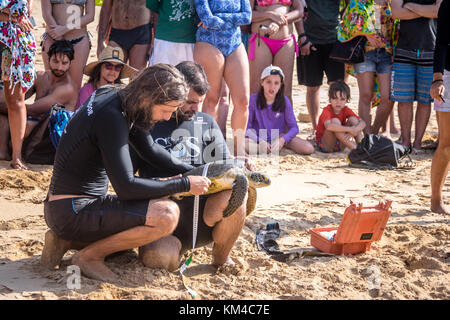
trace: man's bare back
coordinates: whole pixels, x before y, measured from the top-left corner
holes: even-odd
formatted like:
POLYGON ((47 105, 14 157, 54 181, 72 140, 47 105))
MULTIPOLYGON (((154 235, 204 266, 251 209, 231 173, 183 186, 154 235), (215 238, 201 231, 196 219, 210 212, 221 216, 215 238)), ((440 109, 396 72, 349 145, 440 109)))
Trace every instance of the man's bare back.
POLYGON ((150 23, 150 11, 146 7, 146 0, 136 0, 132 1, 126 0, 112 0, 112 27, 118 29, 124 30, 128 30, 150 23))

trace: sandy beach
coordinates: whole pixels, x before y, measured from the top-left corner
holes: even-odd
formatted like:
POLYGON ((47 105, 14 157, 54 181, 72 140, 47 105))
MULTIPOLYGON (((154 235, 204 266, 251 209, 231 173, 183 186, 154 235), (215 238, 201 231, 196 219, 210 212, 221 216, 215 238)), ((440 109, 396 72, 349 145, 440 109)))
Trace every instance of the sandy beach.
MULTIPOLYGON (((198 299, 214 300, 283 299, 450 299, 450 293, 450 217, 433 213, 429 210, 431 193, 430 172, 432 152, 412 156, 416 166, 409 169, 385 170, 371 170, 349 167, 345 152, 326 154, 316 152, 310 156, 299 156, 287 151, 276 157, 255 159, 258 171, 267 173, 272 178, 272 186, 258 190, 257 209, 247 218, 244 228, 231 253, 237 265, 216 269, 210 265, 211 246, 196 249, 191 265, 185 273, 186 284, 198 293, 198 299), (287 252, 300 249, 311 250, 309 228, 338 226, 345 209, 351 201, 371 206, 387 199, 392 199, 392 212, 381 240, 373 243, 371 250, 363 254, 325 257, 307 256, 287 262, 280 262, 255 247, 255 232, 270 222, 278 222, 282 233, 277 241, 282 251, 287 252)), ((137 258, 137 250, 131 250, 108 259, 105 264, 121 277, 119 283, 104 283, 81 276, 81 289, 68 289, 70 259, 75 251, 68 251, 59 270, 51 271, 41 269, 39 261, 47 228, 43 214, 43 205, 52 174, 52 166, 30 165, 30 171, 10 170, 8 161, 0 161, 0 299, 192 299, 183 286, 178 271, 173 273, 162 270, 145 268, 137 258)), ((293 90, 294 112, 307 114, 305 99, 306 88, 295 84, 293 90)), ((33 14, 37 23, 34 33, 38 44, 45 27, 40 8, 40 1, 36 0, 33 14)), ((100 8, 96 7, 96 20, 88 27, 94 39, 88 63, 96 60, 96 30, 100 8)), ((424 141, 430 143, 437 139, 436 117, 433 110, 424 141)), ((358 101, 357 80, 350 78, 352 97, 349 105, 356 113, 358 101)), ((305 138, 310 134, 311 122, 299 122, 300 137, 305 138)), ((448 206, 450 197, 450 180, 448 177, 442 194, 448 206)), ((326 107, 328 86, 324 85, 321 94, 321 105, 326 107)), ((38 46, 37 70, 43 70, 41 50, 38 46)))

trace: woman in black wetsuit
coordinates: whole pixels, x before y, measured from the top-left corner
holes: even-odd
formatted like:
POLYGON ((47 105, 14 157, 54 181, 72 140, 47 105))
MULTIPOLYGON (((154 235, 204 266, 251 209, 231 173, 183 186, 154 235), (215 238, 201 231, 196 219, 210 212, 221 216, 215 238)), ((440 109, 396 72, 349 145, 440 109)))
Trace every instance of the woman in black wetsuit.
POLYGON ((153 142, 148 130, 158 121, 169 119, 179 106, 183 105, 188 90, 182 74, 172 66, 159 64, 146 69, 124 89, 106 88, 97 90, 70 120, 58 145, 48 197, 44 205, 45 219, 51 230, 46 233, 45 244, 41 258, 41 265, 52 268, 59 264, 65 252, 81 244, 89 244, 73 256, 72 263, 78 266, 84 274, 92 278, 106 281, 115 280, 116 276, 104 263, 104 258, 111 253, 145 245, 172 233, 177 224, 179 213, 178 206, 164 196, 186 191, 199 195, 206 191, 211 181, 205 177, 176 177, 167 180, 138 178, 134 175, 129 149, 133 147, 142 159, 175 175, 185 172, 193 167, 177 160, 161 147, 153 142), (107 195, 108 178, 117 195, 107 195))

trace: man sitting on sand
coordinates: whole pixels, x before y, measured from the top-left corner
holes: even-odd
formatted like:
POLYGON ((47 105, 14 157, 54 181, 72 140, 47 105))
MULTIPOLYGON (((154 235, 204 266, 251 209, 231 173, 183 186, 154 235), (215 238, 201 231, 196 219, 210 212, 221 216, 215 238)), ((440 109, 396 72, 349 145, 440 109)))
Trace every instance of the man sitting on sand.
MULTIPOLYGON (((160 122, 151 130, 151 134, 155 141, 170 151, 172 155, 187 163, 197 166, 209 162, 233 158, 229 151, 221 131, 213 117, 203 112, 198 112, 209 88, 206 76, 201 65, 188 61, 179 63, 176 67, 184 75, 189 87, 189 91, 186 103, 172 117, 169 121, 160 122)), ((232 264, 234 263, 230 257, 231 250, 243 227, 246 215, 246 208, 244 203, 231 217, 223 218, 222 213, 227 206, 231 193, 231 189, 211 195, 200 196, 198 230, 196 247, 200 247, 213 242, 212 261, 213 265, 232 264)), ((194 197, 186 197, 181 200, 174 200, 180 208, 180 218, 174 232, 169 235, 139 249, 139 257, 146 267, 163 268, 172 271, 179 267, 181 254, 192 248, 193 216, 194 197)), ((161 171, 142 161, 138 165, 140 175, 148 178, 161 176, 161 171)))
POLYGON ((66 251, 72 248, 79 248, 80 243, 89 244, 72 256, 72 264, 77 265, 85 276, 104 281, 116 281, 118 276, 104 264, 105 257, 113 253, 139 247, 156 241, 171 234, 178 223, 179 209, 176 203, 168 199, 169 195, 184 192, 200 195, 208 190, 210 179, 200 176, 179 177, 175 175, 191 170, 192 166, 179 161, 158 145, 153 142, 149 131, 156 122, 169 119, 186 100, 188 89, 183 75, 173 66, 159 64, 145 69, 124 88, 101 88, 94 92, 87 102, 73 115, 66 127, 58 145, 48 197, 44 203, 44 217, 50 229, 45 236, 45 243, 41 257, 41 265, 52 268, 59 264, 66 251), (147 179, 134 176, 129 147, 136 149, 141 158, 156 165, 174 177, 168 179, 147 179), (107 194, 109 180, 116 194, 107 194))
POLYGON ((102 6, 100 14, 99 23, 97 57, 99 57, 104 48, 104 42, 107 40, 109 27, 111 25, 108 42, 108 44, 115 47, 119 46, 123 49, 125 56, 124 62, 128 62, 130 66, 136 69, 141 70, 147 66, 148 54, 150 48, 152 37, 151 12, 146 6, 146 0, 104 0, 102 6))
MULTIPOLYGON (((25 135, 25 139, 38 123, 48 112, 54 104, 61 104, 65 106, 67 110, 74 110, 78 98, 78 94, 75 88, 75 85, 68 72, 72 61, 74 57, 74 51, 73 46, 68 40, 57 40, 51 46, 48 52, 50 70, 44 71, 38 71, 35 83, 26 94, 26 99, 29 99, 35 93, 35 101, 31 104, 26 104, 27 116, 27 121, 25 135)), ((0 160, 9 160, 8 144, 9 140, 9 129, 7 116, 8 112, 4 100, 0 102, 0 160)), ((4 96, 2 91, 1 93, 2 100, 4 96)))
POLYGON ((366 125, 364 121, 357 116, 346 104, 350 99, 350 88, 345 82, 340 80, 330 85, 329 92, 329 98, 330 104, 324 108, 318 122, 316 133, 316 142, 320 151, 326 153, 342 151, 346 147, 351 150, 356 149, 357 143, 359 143, 364 136, 363 131, 366 125))

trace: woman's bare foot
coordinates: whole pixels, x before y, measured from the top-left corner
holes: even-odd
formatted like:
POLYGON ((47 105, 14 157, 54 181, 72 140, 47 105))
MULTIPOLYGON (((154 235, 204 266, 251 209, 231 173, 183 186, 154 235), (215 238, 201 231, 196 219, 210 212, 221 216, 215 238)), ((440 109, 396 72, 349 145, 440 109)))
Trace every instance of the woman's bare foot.
POLYGON ((50 269, 54 269, 58 265, 59 265, 65 253, 69 250, 71 246, 71 242, 60 238, 51 230, 48 230, 45 235, 45 242, 40 261, 40 264, 45 267, 50 269))
POLYGON ((118 280, 118 276, 109 269, 104 263, 103 259, 98 260, 96 259, 89 259, 85 258, 81 252, 77 252, 72 258, 72 263, 80 268, 83 274, 88 277, 93 279, 98 280, 105 282, 114 282, 118 280))
POLYGON ((24 164, 21 159, 14 159, 10 162, 10 166, 12 169, 23 170, 27 170, 30 169, 26 166, 24 164))
POLYGON ((431 208, 430 208, 432 212, 441 214, 450 215, 450 210, 445 206, 444 206, 442 201, 433 202, 432 200, 431 204, 431 208))

